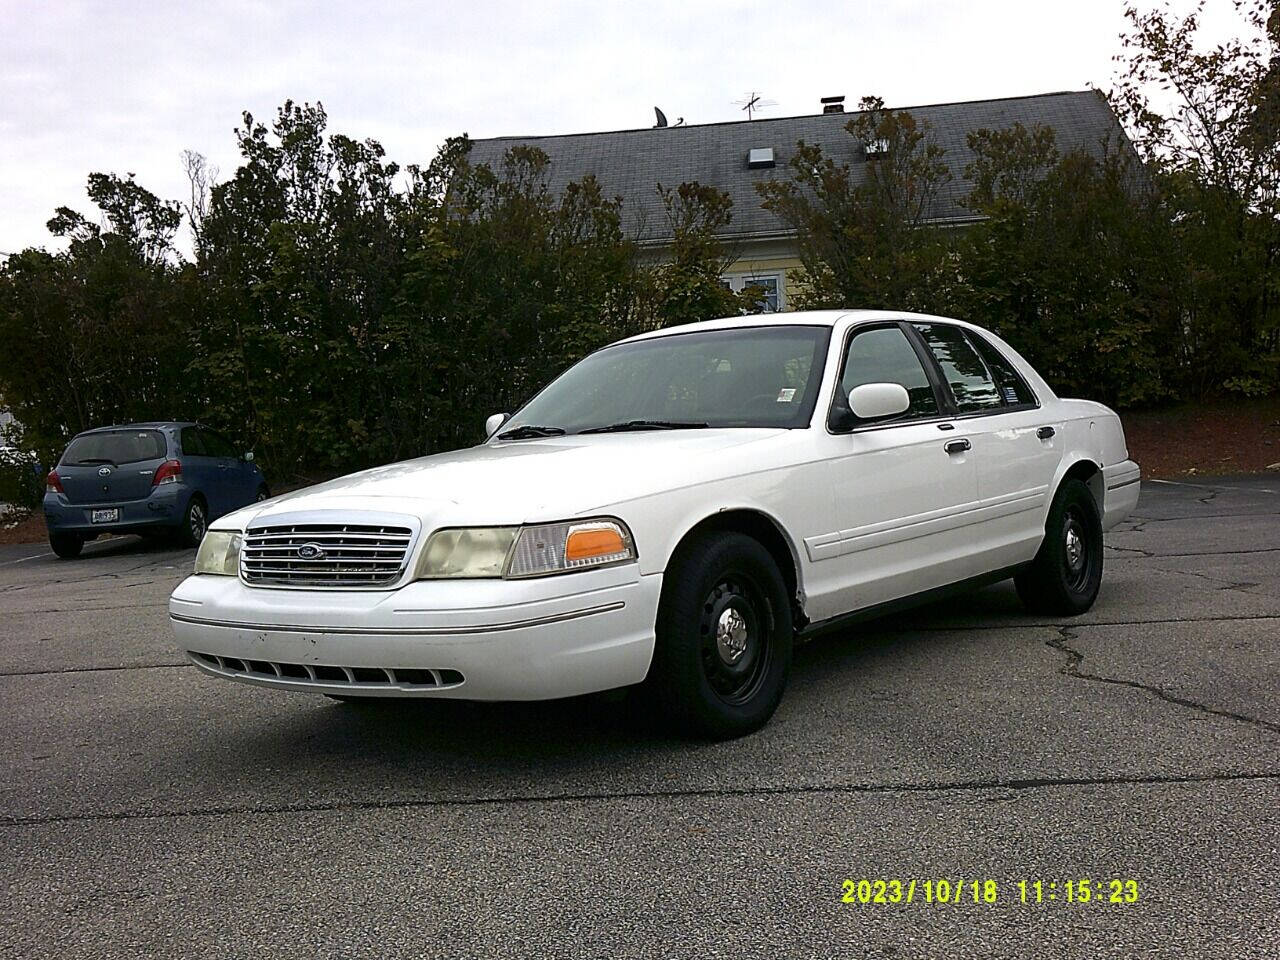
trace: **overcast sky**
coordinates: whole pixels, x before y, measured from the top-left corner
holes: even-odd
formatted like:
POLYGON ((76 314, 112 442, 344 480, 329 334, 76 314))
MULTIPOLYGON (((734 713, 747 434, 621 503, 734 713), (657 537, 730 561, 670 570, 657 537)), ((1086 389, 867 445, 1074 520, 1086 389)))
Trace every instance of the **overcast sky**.
MULTIPOLYGON (((91 213, 83 186, 89 171, 134 172, 141 183, 167 199, 185 197, 180 151, 201 151, 228 176, 237 164, 232 131, 244 109, 267 120, 285 99, 324 102, 333 131, 380 140, 397 162, 427 162, 444 137, 465 132, 474 137, 572 132, 652 126, 654 104, 692 124, 743 117, 733 102, 752 89, 777 102, 763 117, 819 112, 819 96, 845 94, 851 103, 871 92, 898 106, 1109 86, 1122 23, 1123 0, 1077 0, 1073 5, 1032 0, 918 0, 750 3, 704 0, 545 2, 284 2, 152 0, 0 0, 0 252, 51 243, 44 225, 58 204, 91 213)), ((1209 0, 1212 7, 1229 10, 1229 0, 1209 0)))

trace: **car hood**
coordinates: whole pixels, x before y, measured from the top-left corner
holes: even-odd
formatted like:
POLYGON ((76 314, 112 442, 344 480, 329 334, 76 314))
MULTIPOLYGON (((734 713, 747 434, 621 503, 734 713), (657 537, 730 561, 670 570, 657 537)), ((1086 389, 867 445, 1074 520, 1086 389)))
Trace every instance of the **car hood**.
POLYGON ((579 435, 483 445, 374 468, 286 494, 230 515, 215 526, 241 526, 253 519, 300 511, 339 510, 408 513, 440 523, 513 523, 570 517, 640 497, 758 469, 759 445, 777 441, 792 431, 773 429, 736 428, 659 431, 613 434, 579 435))

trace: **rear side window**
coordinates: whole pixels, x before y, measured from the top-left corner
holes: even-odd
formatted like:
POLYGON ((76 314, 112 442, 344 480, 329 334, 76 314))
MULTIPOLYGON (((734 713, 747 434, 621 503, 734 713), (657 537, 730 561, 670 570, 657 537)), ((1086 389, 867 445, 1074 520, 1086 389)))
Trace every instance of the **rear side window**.
POLYGON ((164 459, 167 449, 164 435, 158 430, 123 430, 81 435, 73 439, 64 453, 61 462, 66 465, 121 464, 164 459))
POLYGON ((994 381, 983 360, 959 328, 944 324, 916 323, 915 327, 923 337, 937 361, 950 388, 959 412, 968 413, 987 411, 1004 406, 1004 402, 994 381))
POLYGON ((992 344, 979 334, 967 330, 969 339, 975 346, 993 375, 1004 403, 1009 406, 1026 405, 1035 405, 1037 401, 1029 386, 1007 358, 992 344))
POLYGON ((183 454, 190 456, 208 456, 201 429, 194 427, 186 427, 181 431, 181 443, 183 454))
POLYGON ((205 428, 202 433, 206 448, 211 456, 226 458, 234 458, 238 456, 235 448, 226 438, 205 428))
POLYGON ((910 406, 904 417, 935 416, 939 413, 937 401, 919 357, 904 333, 898 326, 869 329, 856 333, 849 345, 841 377, 841 384, 847 394, 860 385, 879 382, 897 383, 906 388, 910 399, 910 406))

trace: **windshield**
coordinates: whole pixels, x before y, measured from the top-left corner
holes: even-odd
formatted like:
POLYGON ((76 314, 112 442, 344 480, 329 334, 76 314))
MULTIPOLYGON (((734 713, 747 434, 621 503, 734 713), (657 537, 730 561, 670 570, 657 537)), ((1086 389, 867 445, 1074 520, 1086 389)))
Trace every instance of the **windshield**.
POLYGON ((680 334, 610 346, 591 354, 556 379, 502 427, 499 437, 515 433, 510 439, 620 427, 639 429, 673 427, 804 427, 810 421, 831 328, 798 325, 748 327, 680 334))
POLYGON ((166 446, 163 434, 155 430, 123 430, 101 433, 84 434, 73 439, 62 456, 61 464, 68 465, 104 463, 119 464, 161 459, 166 456, 166 446))

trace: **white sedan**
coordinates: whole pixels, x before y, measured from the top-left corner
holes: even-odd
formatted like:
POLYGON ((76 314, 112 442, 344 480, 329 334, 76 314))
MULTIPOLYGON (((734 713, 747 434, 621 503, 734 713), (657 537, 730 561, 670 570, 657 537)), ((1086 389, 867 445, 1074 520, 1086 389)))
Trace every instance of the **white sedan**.
POLYGON ((795 638, 971 585, 1013 577, 1024 604, 1042 614, 1077 615, 1094 604, 1103 574, 1103 534, 1135 507, 1140 479, 1115 412, 1095 402, 1059 398, 1022 357, 990 332, 956 320, 886 311, 832 311, 731 318, 660 330, 604 347, 567 370, 512 417, 491 416, 488 440, 480 446, 372 469, 242 509, 215 521, 199 550, 194 571, 172 594, 169 609, 180 647, 208 674, 266 687, 318 692, 340 699, 399 696, 502 700, 555 698, 631 686, 687 733, 711 737, 739 736, 767 722, 783 695, 795 638))

